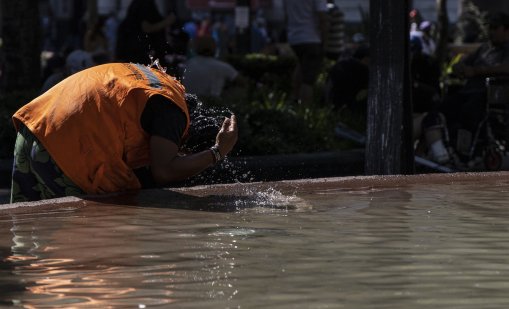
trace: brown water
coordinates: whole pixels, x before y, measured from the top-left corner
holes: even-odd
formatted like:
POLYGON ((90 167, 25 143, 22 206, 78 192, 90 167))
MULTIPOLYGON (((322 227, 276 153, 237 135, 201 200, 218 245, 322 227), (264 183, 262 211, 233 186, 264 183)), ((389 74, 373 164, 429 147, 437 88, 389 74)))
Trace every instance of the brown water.
POLYGON ((28 308, 66 307, 71 308, 393 308, 509 308, 509 184, 507 175, 469 179, 441 178, 397 178, 358 179, 351 182, 320 180, 253 185, 203 187, 192 189, 147 191, 137 194, 100 200, 54 200, 38 206, 31 204, 16 208, 0 204, 0 305, 16 304, 28 308))

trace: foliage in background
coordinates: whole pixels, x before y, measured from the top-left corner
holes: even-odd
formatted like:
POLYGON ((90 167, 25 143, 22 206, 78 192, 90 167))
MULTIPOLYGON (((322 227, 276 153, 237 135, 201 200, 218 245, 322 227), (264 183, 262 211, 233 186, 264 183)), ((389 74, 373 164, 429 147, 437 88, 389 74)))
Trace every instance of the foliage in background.
POLYGON ((323 91, 325 80, 325 73, 330 64, 326 64, 315 88, 314 106, 305 106, 291 100, 291 79, 296 60, 291 57, 280 57, 257 54, 249 54, 244 56, 237 56, 228 60, 248 79, 248 84, 243 87, 229 88, 220 99, 202 98, 205 104, 211 107, 227 108, 236 113, 239 124, 239 141, 236 147, 238 155, 244 156, 332 151, 352 147, 348 141, 342 141, 334 136, 334 127, 341 118, 339 113, 323 103, 323 91))
MULTIPOLYGON (((234 66, 249 80, 246 85, 229 88, 221 98, 201 98, 206 106, 221 111, 229 110, 236 113, 239 124, 239 141, 234 155, 246 156, 299 153, 340 150, 352 147, 350 142, 338 139, 334 134, 334 127, 340 119, 353 127, 358 127, 359 119, 344 112, 339 113, 323 103, 323 91, 326 75, 326 71, 332 63, 326 63, 316 85, 314 106, 304 106, 292 101, 290 96, 291 90, 291 78, 295 62, 294 58, 251 54, 243 56, 236 56, 229 59, 234 66)), ((15 92, 0 95, 0 115, 1 119, 0 132, 0 139, 2 143, 0 158, 11 158, 15 139, 15 133, 11 119, 13 113, 23 105, 27 103, 37 96, 37 91, 15 92)), ((209 140, 206 147, 210 146, 209 140)))
POLYGON ((463 11, 457 22, 458 34, 456 35, 456 39, 457 43, 470 43, 484 41, 487 39, 487 29, 485 24, 487 16, 487 12, 480 10, 472 1, 467 1, 463 7, 463 11))

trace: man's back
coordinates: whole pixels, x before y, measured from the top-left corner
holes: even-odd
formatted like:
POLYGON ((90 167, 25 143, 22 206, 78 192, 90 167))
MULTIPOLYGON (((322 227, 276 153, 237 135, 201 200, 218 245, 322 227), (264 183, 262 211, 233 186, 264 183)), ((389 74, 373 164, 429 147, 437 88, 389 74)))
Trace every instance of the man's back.
POLYGON ((318 13, 325 14, 327 11, 326 0, 286 0, 285 5, 286 13, 288 21, 287 26, 287 31, 288 41, 290 45, 305 43, 321 43, 321 37, 318 13))

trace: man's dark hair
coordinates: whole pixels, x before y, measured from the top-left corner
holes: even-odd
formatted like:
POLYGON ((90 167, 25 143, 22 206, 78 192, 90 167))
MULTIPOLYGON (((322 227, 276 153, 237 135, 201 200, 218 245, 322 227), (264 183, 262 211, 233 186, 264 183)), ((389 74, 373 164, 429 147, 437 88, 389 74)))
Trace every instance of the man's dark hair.
POLYGON ((200 100, 198 98, 195 94, 187 93, 185 95, 185 100, 188 108, 189 114, 190 116, 194 114, 196 111, 199 104, 201 104, 200 100))
POLYGON ((215 136, 221 124, 217 122, 216 118, 209 116, 210 110, 204 107, 202 102, 195 94, 185 93, 185 99, 188 109, 191 121, 188 135, 184 143, 184 148, 194 152, 206 149, 212 145, 215 141, 215 136))
POLYGON ((185 99, 188 109, 191 121, 187 140, 184 143, 184 147, 194 152, 206 149, 215 143, 215 138, 219 129, 220 129, 225 117, 229 117, 233 114, 227 107, 209 106, 201 101, 195 94, 185 93, 185 99))

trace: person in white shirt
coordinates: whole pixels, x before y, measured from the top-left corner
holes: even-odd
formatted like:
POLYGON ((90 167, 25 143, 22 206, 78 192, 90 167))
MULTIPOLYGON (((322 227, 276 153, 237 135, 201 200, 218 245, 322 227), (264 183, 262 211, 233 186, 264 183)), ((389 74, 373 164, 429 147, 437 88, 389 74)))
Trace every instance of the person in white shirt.
POLYGON ((434 56, 436 49, 436 44, 431 34, 432 28, 432 23, 428 21, 422 21, 417 29, 412 29, 410 32, 410 39, 416 39, 420 41, 422 52, 424 55, 434 56))
POLYGON ((196 55, 187 60, 184 65, 184 70, 182 83, 185 87, 187 92, 202 96, 219 97, 228 83, 236 82, 239 78, 239 73, 234 67, 229 64, 214 57, 216 49, 216 45, 214 39, 208 35, 202 37, 198 37, 193 41, 194 51, 196 55))

